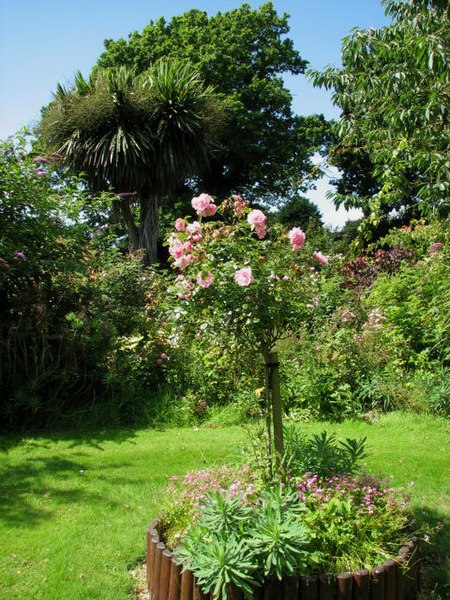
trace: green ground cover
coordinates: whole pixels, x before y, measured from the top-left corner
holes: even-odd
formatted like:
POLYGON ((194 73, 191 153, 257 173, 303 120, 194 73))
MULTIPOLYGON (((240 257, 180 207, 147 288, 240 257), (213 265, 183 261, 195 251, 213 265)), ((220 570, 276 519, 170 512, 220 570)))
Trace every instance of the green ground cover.
MULTIPOLYGON (((145 527, 158 513, 168 477, 212 464, 233 460, 247 433, 239 427, 221 428, 121 431, 85 434, 0 438, 0 597, 10 599, 20 598, 53 599, 123 599, 130 596, 132 587, 130 569, 143 559, 145 550, 145 527)), ((434 544, 426 547, 425 582, 431 599, 433 588, 443 597, 446 577, 445 558, 449 551, 448 525, 448 423, 440 418, 394 413, 371 422, 347 421, 341 424, 312 423, 303 425, 306 432, 319 432, 325 428, 342 436, 367 436, 370 455, 367 461, 367 470, 393 479, 393 485, 404 487, 411 493, 417 518, 431 532, 433 527, 445 526, 436 536, 434 544)))

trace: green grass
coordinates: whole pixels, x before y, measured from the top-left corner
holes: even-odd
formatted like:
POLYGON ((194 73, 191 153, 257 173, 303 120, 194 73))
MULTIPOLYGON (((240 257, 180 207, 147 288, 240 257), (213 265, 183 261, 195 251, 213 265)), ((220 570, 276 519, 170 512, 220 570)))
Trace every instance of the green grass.
MULTIPOLYGON (((106 432, 93 435, 35 436, 26 438, 0 437, 0 597, 8 599, 24 598, 59 599, 127 599, 132 587, 129 570, 145 556, 145 527, 158 514, 162 492, 169 476, 207 465, 232 460, 245 433, 238 426, 224 429, 183 429, 106 432)), ((448 519, 447 493, 448 441, 447 423, 442 419, 411 415, 391 414, 373 423, 349 422, 338 424, 313 423, 304 426, 307 432, 319 432, 325 428, 339 436, 367 436, 370 454, 367 464, 368 471, 393 477, 393 484, 407 488, 411 492, 418 520, 430 527, 448 519)), ((442 530, 427 553, 425 582, 430 590, 437 584, 440 593, 445 587, 445 572, 443 558, 449 551, 449 541, 442 530)))

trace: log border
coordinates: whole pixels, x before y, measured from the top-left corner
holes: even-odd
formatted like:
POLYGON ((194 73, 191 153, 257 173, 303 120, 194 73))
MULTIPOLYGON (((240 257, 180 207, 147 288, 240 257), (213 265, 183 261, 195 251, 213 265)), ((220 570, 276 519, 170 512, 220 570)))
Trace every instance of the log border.
MULTIPOLYGON (((254 590, 253 600, 415 600, 419 589, 419 545, 416 537, 410 543, 400 549, 397 561, 389 560, 370 570, 362 570, 335 575, 328 573, 299 577, 286 577, 281 582, 277 580, 269 580, 262 586, 254 590)), ((146 563, 148 588, 151 600, 213 600, 213 596, 202 591, 195 581, 195 577, 190 570, 182 570, 182 565, 178 564, 173 554, 161 540, 158 529, 162 520, 156 519, 146 530, 147 553, 146 563)), ((245 600, 242 591, 230 587, 228 597, 232 600, 245 600)))

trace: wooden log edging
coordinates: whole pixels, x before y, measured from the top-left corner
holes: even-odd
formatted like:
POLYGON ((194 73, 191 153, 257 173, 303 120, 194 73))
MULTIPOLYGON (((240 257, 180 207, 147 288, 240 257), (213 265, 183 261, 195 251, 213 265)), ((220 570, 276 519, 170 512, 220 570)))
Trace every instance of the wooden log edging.
MULTIPOLYGON (((419 547, 417 539, 413 539, 408 545, 400 548, 398 561, 389 560, 371 570, 362 570, 335 575, 327 573, 312 576, 294 577, 287 577, 281 581, 269 580, 261 587, 254 590, 253 600, 415 600, 419 589, 419 547)), ((212 595, 204 593, 196 583, 193 573, 189 570, 182 572, 182 567, 177 563, 173 554, 160 539, 159 530, 160 520, 156 519, 147 529, 147 582, 151 600, 212 600, 212 595)), ((244 600, 244 594, 238 589, 230 588, 228 596, 232 600, 244 600)))

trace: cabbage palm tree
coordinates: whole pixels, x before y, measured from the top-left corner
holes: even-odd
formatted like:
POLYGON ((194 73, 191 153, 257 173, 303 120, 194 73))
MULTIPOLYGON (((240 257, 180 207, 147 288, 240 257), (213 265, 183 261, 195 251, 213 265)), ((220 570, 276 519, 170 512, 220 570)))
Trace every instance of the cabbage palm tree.
POLYGON ((212 88, 204 86, 197 72, 191 65, 177 61, 160 60, 141 76, 126 67, 97 70, 86 81, 79 72, 71 89, 58 85, 53 102, 44 110, 39 129, 49 149, 58 152, 74 172, 84 172, 93 191, 110 190, 118 194, 117 204, 128 229, 130 250, 144 249, 146 263, 157 261, 158 208, 161 198, 186 178, 195 174, 207 161, 216 144, 223 116, 223 109, 212 88), (139 217, 136 223, 131 207, 133 202, 139 202, 139 217))

